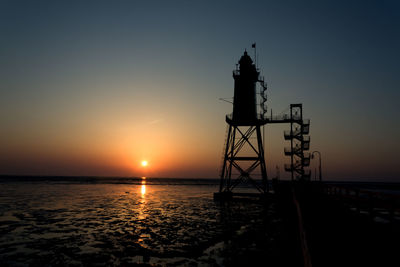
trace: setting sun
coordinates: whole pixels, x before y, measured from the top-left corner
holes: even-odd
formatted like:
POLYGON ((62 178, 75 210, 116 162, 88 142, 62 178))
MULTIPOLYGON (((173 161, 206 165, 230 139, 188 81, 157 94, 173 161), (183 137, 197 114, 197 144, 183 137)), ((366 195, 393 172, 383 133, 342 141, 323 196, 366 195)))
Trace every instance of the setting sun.
POLYGON ((145 167, 148 165, 148 161, 144 160, 141 162, 141 164, 144 168, 145 167))

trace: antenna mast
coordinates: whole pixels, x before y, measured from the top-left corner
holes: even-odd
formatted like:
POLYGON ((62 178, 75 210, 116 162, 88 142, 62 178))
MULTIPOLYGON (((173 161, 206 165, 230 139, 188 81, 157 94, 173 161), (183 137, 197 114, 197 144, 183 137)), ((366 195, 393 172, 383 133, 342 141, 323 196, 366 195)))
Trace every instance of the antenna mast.
POLYGON ((253 43, 252 46, 253 49, 254 47, 254 58, 256 69, 258 69, 257 63, 257 59, 256 54, 257 56, 256 51, 256 43, 253 43))

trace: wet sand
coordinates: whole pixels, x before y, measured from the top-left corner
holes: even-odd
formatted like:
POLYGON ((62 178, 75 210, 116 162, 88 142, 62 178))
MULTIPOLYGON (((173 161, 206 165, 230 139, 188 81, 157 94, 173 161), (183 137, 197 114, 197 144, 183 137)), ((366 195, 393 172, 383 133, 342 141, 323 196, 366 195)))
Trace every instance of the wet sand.
POLYGON ((145 185, 119 184, 70 184, 32 183, 0 183, 2 193, 0 197, 0 262, 2 266, 28 265, 41 266, 58 265, 87 266, 126 266, 130 265, 173 266, 226 266, 256 263, 260 259, 273 266, 286 261, 281 257, 286 244, 290 239, 274 204, 267 205, 256 201, 239 201, 228 204, 220 204, 213 201, 211 194, 217 190, 217 185, 200 186, 196 185, 145 185))

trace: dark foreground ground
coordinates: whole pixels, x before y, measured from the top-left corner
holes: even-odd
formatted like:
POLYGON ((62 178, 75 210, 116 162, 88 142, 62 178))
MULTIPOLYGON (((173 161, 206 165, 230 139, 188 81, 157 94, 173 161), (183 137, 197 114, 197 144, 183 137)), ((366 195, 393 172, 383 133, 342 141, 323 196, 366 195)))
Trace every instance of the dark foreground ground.
MULTIPOLYGON (((236 205, 235 202, 239 202, 244 207, 248 207, 245 203, 257 202, 264 206, 264 210, 256 220, 252 219, 250 223, 231 232, 226 232, 226 236, 224 240, 224 244, 220 253, 222 266, 302 266, 302 255, 299 245, 299 238, 297 234, 297 225, 294 223, 295 217, 286 202, 280 202, 272 194, 268 199, 262 200, 247 198, 237 198, 220 205, 236 205)), ((243 210, 243 213, 234 212, 228 215, 226 219, 232 222, 238 220, 232 217, 239 216, 245 221, 249 219, 246 214, 248 211, 243 210)))
MULTIPOLYGON (((375 217, 371 217, 369 213, 355 212, 355 210, 340 198, 335 198, 321 192, 321 188, 317 186, 296 185, 294 191, 301 208, 302 218, 312 266, 400 266, 400 229, 398 221, 385 221, 375 217)), ((285 210, 286 218, 291 215, 289 211, 291 208, 293 213, 293 205, 289 200, 292 193, 293 187, 286 184, 281 186, 278 196, 278 201, 285 210)), ((292 223, 298 222, 298 218, 292 218, 292 223)))

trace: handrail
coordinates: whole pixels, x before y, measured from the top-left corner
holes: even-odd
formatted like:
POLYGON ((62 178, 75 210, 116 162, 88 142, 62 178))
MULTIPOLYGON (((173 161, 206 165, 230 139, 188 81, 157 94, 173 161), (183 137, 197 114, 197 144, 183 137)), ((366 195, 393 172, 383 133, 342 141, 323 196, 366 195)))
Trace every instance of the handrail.
MULTIPOLYGON (((273 121, 288 121, 288 123, 291 119, 289 114, 277 115, 272 115, 274 116, 268 115, 270 116, 263 116, 268 113, 257 113, 256 117, 260 120, 273 121)), ((309 127, 310 120, 308 119, 304 120, 303 118, 303 125, 304 123, 305 127, 309 127), (304 121, 308 121, 309 122, 304 122, 304 121)), ((300 121, 301 119, 301 117, 299 116, 296 116, 292 117, 293 122, 294 121, 300 121)), ((227 119, 232 119, 232 113, 225 115, 229 118, 227 119)))
MULTIPOLYGON (((257 113, 256 115, 256 119, 259 120, 265 121, 266 118, 264 117, 262 113, 257 113)), ((227 114, 226 117, 230 120, 234 119, 233 118, 233 113, 229 113, 231 114, 227 114)))
POLYGON ((388 192, 377 192, 368 190, 342 186, 323 184, 323 190, 327 195, 337 197, 344 201, 346 201, 351 205, 355 206, 355 208, 358 213, 361 213, 362 209, 368 213, 371 219, 380 215, 380 217, 389 217, 389 220, 393 222, 396 218, 395 214, 397 213, 400 214, 400 195, 387 193, 388 192), (381 211, 387 211, 385 213, 381 211))
POLYGON ((341 190, 345 190, 362 193, 367 194, 371 194, 375 196, 391 197, 398 198, 400 201, 400 195, 396 194, 387 193, 368 190, 355 188, 351 187, 335 185, 324 184, 325 187, 336 188, 341 190))

